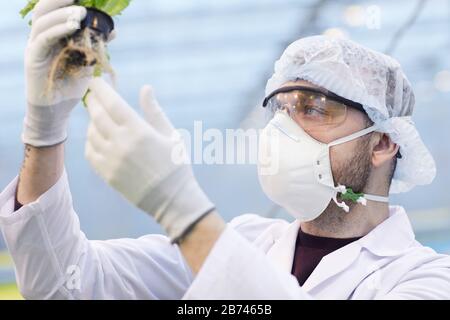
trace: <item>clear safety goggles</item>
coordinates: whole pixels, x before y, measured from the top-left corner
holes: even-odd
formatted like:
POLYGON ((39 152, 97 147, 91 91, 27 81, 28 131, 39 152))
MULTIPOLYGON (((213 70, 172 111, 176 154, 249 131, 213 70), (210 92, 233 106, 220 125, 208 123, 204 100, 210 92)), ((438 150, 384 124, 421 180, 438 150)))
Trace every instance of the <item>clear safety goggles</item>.
POLYGON ((365 113, 362 105, 339 96, 331 92, 325 92, 321 90, 304 86, 286 86, 275 91, 266 98, 263 103, 263 107, 267 108, 271 115, 280 110, 287 112, 294 121, 306 130, 317 128, 327 129, 338 126, 346 120, 348 108, 353 108, 365 113))

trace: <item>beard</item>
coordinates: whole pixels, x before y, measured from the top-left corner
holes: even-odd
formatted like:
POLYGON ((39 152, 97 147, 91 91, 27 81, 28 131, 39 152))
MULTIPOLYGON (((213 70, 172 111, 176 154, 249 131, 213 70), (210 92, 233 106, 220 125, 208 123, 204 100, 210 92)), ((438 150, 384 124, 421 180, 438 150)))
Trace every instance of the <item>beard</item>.
MULTIPOLYGON (((333 176, 336 185, 340 184, 352 189, 356 193, 364 192, 365 189, 368 183, 371 171, 371 154, 369 150, 371 134, 362 138, 356 146, 354 155, 349 159, 347 159, 341 163, 335 163, 332 167, 333 176)), ((348 215, 342 208, 338 207, 335 202, 331 200, 328 206, 318 218, 310 222, 311 225, 320 230, 329 231, 335 233, 345 227, 346 219, 348 215)), ((344 202, 350 207, 350 213, 357 204, 351 201, 344 202)), ((343 201, 338 194, 337 201, 343 201)))

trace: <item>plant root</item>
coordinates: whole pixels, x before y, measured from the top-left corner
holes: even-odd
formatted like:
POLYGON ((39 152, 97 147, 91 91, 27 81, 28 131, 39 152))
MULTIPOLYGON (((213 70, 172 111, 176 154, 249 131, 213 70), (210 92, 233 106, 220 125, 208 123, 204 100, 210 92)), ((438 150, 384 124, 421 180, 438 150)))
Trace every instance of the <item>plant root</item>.
POLYGON ((106 49, 106 43, 102 35, 96 31, 86 28, 78 32, 71 37, 63 41, 60 50, 52 62, 48 77, 48 81, 45 93, 46 96, 50 96, 58 83, 73 79, 92 76, 102 72, 109 73, 114 82, 114 71, 110 64, 106 49))

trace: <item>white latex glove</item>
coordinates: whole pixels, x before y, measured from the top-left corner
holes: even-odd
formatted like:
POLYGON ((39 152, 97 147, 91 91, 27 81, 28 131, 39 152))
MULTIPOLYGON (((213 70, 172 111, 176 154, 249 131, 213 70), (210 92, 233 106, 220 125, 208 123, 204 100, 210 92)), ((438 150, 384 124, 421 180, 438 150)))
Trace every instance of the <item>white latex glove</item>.
POLYGON ((213 210, 214 206, 200 188, 189 165, 185 146, 181 136, 174 128, 161 109, 153 95, 152 90, 149 86, 144 86, 141 91, 141 106, 145 112, 148 123, 143 119, 102 79, 93 79, 89 85, 90 92, 86 100, 91 119, 86 147, 86 157, 98 174, 110 185, 136 206, 153 216, 162 226, 174 242, 184 235, 187 231, 191 227, 204 216, 213 210))
POLYGON ((24 124, 22 139, 24 143, 38 147, 51 146, 63 142, 67 137, 66 129, 70 113, 83 97, 87 90, 88 82, 92 74, 92 67, 84 68, 83 75, 76 78, 67 77, 63 80, 56 81, 53 92, 46 93, 51 65, 54 59, 61 49, 60 41, 64 38, 73 34, 80 28, 80 23, 86 16, 86 8, 73 5, 76 0, 40 0, 34 9, 32 21, 32 27, 25 54, 26 93, 28 106, 24 124))

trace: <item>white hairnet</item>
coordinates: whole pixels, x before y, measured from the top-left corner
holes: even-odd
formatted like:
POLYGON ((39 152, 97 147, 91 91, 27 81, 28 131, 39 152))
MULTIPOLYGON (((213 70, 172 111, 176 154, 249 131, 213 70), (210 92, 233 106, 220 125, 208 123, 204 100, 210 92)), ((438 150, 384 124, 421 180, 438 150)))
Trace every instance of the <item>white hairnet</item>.
POLYGON ((403 72, 399 63, 393 58, 365 47, 349 40, 323 36, 314 36, 297 40, 289 46, 275 65, 275 71, 266 88, 266 95, 268 95, 289 81, 294 81, 298 79, 305 80, 331 91, 340 96, 362 104, 370 119, 380 127, 378 131, 388 133, 393 142, 399 145, 402 157, 398 162, 392 183, 390 193, 396 193, 408 191, 417 185, 431 184, 436 174, 436 168, 433 158, 423 143, 416 129, 411 117, 414 109, 415 99, 410 83, 403 72))

